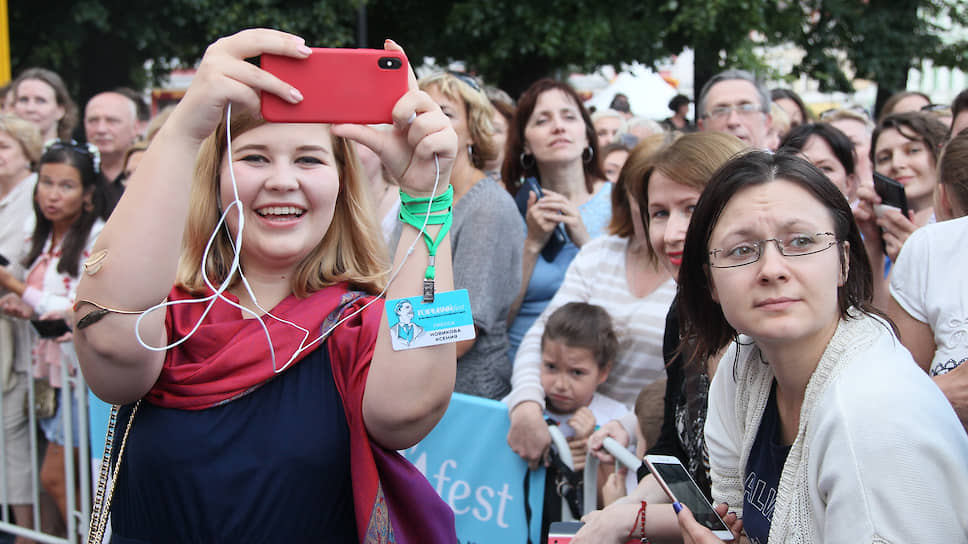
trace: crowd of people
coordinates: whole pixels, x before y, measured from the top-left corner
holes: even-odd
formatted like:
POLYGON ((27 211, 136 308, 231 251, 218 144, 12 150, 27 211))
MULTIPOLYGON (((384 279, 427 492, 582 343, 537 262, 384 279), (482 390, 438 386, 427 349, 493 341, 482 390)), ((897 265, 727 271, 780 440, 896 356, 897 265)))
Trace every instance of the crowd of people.
MULTIPOLYGON (((635 117, 631 104, 651 98, 618 96, 607 109, 591 112, 568 83, 539 78, 515 99, 466 73, 443 71, 410 80, 387 125, 276 124, 260 117, 260 92, 299 104, 304 94, 244 60, 268 53, 302 59, 312 54, 300 38, 272 30, 250 29, 210 45, 183 100, 153 118, 139 93, 121 87, 97 93, 79 110, 59 75, 43 68, 26 69, 5 88, 0 116, 0 333, 5 483, 3 502, 17 525, 31 528, 38 508, 44 532, 63 534, 69 504, 81 500, 64 471, 65 457, 86 468, 90 454, 64 433, 64 376, 80 372, 95 395, 118 407, 109 502, 112 542, 332 541, 337 542, 455 542, 454 515, 422 475, 396 452, 420 441, 439 422, 453 391, 505 402, 509 415, 508 446, 534 469, 556 454, 548 425, 560 426, 579 473, 587 454, 600 458, 600 498, 572 542, 717 542, 657 481, 618 469, 602 444, 608 436, 637 453, 676 456, 738 540, 747 542, 968 541, 968 510, 936 506, 968 503, 968 309, 968 290, 960 286, 961 244, 968 225, 968 89, 941 107, 921 93, 898 93, 877 114, 853 105, 817 113, 790 89, 769 89, 750 72, 729 69, 710 78, 693 100, 681 93, 667 103, 672 116, 660 121, 635 117), (407 350, 420 300, 454 289, 467 289, 475 337, 407 350), (883 202, 874 180, 904 187, 905 211, 883 202), (40 473, 31 473, 30 443, 43 444, 40 473), (36 324, 60 320, 71 330, 48 335, 36 324)), ((545 511, 544 529, 562 513, 545 511)), ((96 512, 95 535, 108 519, 96 512)))

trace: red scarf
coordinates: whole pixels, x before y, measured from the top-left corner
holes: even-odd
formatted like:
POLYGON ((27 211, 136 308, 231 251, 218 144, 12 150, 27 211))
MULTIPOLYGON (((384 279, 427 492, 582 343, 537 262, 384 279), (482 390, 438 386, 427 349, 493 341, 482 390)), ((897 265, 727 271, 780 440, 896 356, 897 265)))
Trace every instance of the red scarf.
MULTIPOLYGON (((199 410, 230 401, 251 391, 275 376, 265 331, 257 319, 243 319, 242 311, 219 298, 201 325, 188 341, 168 350, 160 377, 146 397, 151 403, 168 408, 199 410)), ((310 331, 307 343, 317 338, 337 320, 335 312, 360 295, 349 291, 344 284, 321 290, 304 299, 290 295, 269 311, 274 315, 297 324, 310 331)), ((303 341, 304 332, 264 315, 263 320, 269 331, 275 352, 276 368, 282 368, 303 341)), ((211 301, 168 306, 166 322, 170 343, 188 335, 211 301)), ((176 286, 170 293, 168 301, 198 299, 176 286)), ((301 353, 291 365, 295 364, 323 343, 319 342, 301 353)), ((354 355, 369 360, 373 348, 371 344, 365 352, 354 355)), ((230 300, 239 302, 235 296, 223 293, 230 300)))

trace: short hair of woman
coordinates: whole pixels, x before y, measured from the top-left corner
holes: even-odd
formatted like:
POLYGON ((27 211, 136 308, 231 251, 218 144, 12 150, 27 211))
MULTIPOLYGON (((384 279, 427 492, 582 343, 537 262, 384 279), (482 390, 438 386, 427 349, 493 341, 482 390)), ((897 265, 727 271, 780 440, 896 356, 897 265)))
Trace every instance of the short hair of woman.
POLYGON ((686 236, 682 263, 679 275, 679 299, 680 323, 684 341, 694 342, 696 360, 708 360, 737 337, 737 332, 727 321, 720 306, 712 299, 708 264, 709 240, 727 203, 741 190, 779 180, 789 181, 803 188, 827 208, 833 220, 836 238, 840 243, 849 242, 846 252, 841 248, 841 265, 847 269, 847 278, 843 286, 838 288, 838 299, 841 318, 849 319, 848 309, 852 307, 867 314, 888 318, 872 306, 873 282, 871 268, 858 227, 848 204, 842 193, 820 170, 797 154, 781 152, 774 154, 763 151, 750 151, 727 162, 713 176, 697 203, 686 236))
MULTIPOLYGON (((371 208, 353 147, 347 139, 332 136, 333 152, 340 180, 340 188, 331 225, 320 243, 303 259, 292 279, 293 293, 298 297, 304 297, 327 286, 346 281, 354 288, 376 295, 384 287, 389 264, 386 259, 388 253, 379 230, 371 218, 371 208)), ((234 256, 233 242, 227 228, 219 230, 204 271, 200 267, 206 245, 227 203, 219 201, 220 183, 231 183, 220 179, 221 167, 227 151, 224 119, 201 146, 195 168, 190 205, 184 238, 185 244, 178 268, 176 283, 190 292, 197 294, 206 290, 203 273, 217 286, 227 278, 234 256)), ((263 125, 267 122, 252 111, 233 114, 231 122, 232 134, 236 136, 263 125)))
POLYGON ((36 125, 17 116, 12 114, 0 114, 0 131, 5 132, 18 141, 25 156, 30 163, 32 168, 35 169, 43 151, 43 146, 42 137, 36 125))
POLYGON ((885 130, 894 129, 907 139, 925 143, 933 159, 933 163, 937 164, 939 153, 945 141, 948 129, 943 123, 933 116, 922 112, 903 112, 886 116, 879 123, 872 135, 871 141, 870 156, 872 163, 876 165, 876 147, 879 137, 885 130))
POLYGON ((806 106, 801 97, 795 92, 789 89, 781 88, 775 88, 770 91, 771 100, 775 101, 779 99, 788 99, 794 102, 801 113, 801 116, 804 124, 811 121, 812 117, 811 112, 806 106))
MULTIPOLYGON (((651 167, 646 169, 641 177, 629 182, 629 194, 638 202, 643 213, 647 213, 649 204, 648 197, 648 181, 653 172, 660 172, 668 178, 686 186, 702 191, 718 168, 732 157, 746 149, 747 145, 733 135, 719 132, 709 131, 685 134, 651 157, 651 167)), ((644 226, 647 235, 649 230, 649 224, 646 220, 644 226)), ((650 250, 654 251, 649 240, 650 250)))
POLYGON ((519 99, 517 108, 508 129, 505 158, 502 167, 502 177, 511 195, 515 194, 521 184, 521 179, 527 175, 541 179, 537 166, 533 161, 527 168, 521 161, 525 140, 524 133, 527 123, 533 112, 539 97, 547 91, 558 90, 570 97, 574 102, 584 122, 588 144, 592 148, 593 159, 583 163, 588 193, 593 193, 594 181, 606 178, 597 159, 599 152, 596 135, 590 116, 581 99, 570 85, 548 78, 544 78, 537 81, 525 90, 519 99))
MULTIPOLYGON (((625 238, 631 237, 634 233, 632 217, 632 211, 629 201, 630 185, 641 185, 653 166, 651 159, 653 155, 674 141, 679 136, 674 133, 663 133, 651 135, 645 138, 629 151, 629 155, 621 170, 611 193, 612 211, 610 222, 607 229, 610 234, 625 238)), ((607 156, 607 149, 613 145, 622 145, 620 142, 607 145, 602 156, 607 156)))
POLYGON ((479 169, 483 169, 486 163, 498 157, 500 151, 493 140, 495 130, 492 121, 495 111, 494 107, 483 91, 477 90, 454 75, 446 72, 442 72, 419 79, 420 89, 425 91, 432 87, 437 88, 444 96, 453 101, 464 105, 473 151, 471 155, 472 164, 479 169))
MULTIPOLYGON (((107 219, 109 204, 107 183, 99 171, 95 170, 94 155, 82 144, 58 141, 51 145, 43 154, 39 160, 38 171, 46 164, 66 164, 74 168, 79 172, 83 192, 91 195, 90 204, 82 206, 80 214, 64 237, 61 245, 62 254, 57 267, 57 272, 78 278, 80 258, 86 246, 91 228, 98 219, 107 219)), ((40 255, 53 228, 52 222, 45 217, 36 199, 36 186, 34 192, 35 227, 31 238, 30 247, 22 262, 25 267, 30 266, 40 255)))
POLYGON ((847 175, 853 174, 855 170, 856 153, 853 144, 847 136, 840 130, 826 122, 818 123, 804 123, 791 130, 780 144, 780 151, 800 152, 805 148, 811 136, 817 136, 826 142, 830 147, 834 155, 844 168, 847 175))
POLYGON ((44 68, 34 67, 26 69, 19 74, 13 85, 15 95, 21 82, 32 79, 41 81, 52 87, 58 105, 64 108, 64 115, 58 123, 57 130, 58 139, 68 140, 78 121, 78 107, 71 97, 63 80, 56 72, 44 68))
POLYGON ((925 93, 917 91, 900 91, 890 96, 883 104, 877 119, 878 123, 882 122, 887 116, 893 114, 894 110, 899 102, 906 98, 913 96, 918 96, 924 99, 927 103, 931 103, 930 97, 925 93))

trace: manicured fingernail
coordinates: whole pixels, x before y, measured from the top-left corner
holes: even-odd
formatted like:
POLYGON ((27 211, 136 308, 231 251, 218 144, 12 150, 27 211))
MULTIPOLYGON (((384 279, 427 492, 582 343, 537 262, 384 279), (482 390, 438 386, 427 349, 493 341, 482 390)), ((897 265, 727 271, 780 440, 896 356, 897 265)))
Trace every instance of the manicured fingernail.
POLYGON ((671 504, 676 514, 680 513, 682 509, 682 504, 677 501, 671 504))
POLYGON ((413 112, 409 118, 408 117, 407 124, 409 125, 413 123, 417 116, 417 112, 413 112))
POLYGON ((312 52, 311 48, 305 45, 302 45, 298 47, 298 52, 305 55, 310 55, 312 52))
POLYGON ((297 89, 295 87, 291 87, 290 90, 290 94, 293 100, 293 102, 301 102, 304 98, 302 93, 297 89))

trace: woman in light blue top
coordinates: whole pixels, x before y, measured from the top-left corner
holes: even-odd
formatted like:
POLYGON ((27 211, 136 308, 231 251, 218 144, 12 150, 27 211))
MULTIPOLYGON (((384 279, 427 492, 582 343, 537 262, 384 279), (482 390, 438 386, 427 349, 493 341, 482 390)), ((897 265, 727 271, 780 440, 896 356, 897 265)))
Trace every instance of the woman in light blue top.
POLYGON ((541 79, 533 84, 522 94, 508 133, 502 176, 525 216, 527 231, 522 260, 522 287, 509 313, 510 355, 512 359, 522 338, 561 285, 566 269, 583 244, 602 233, 610 218, 611 208, 611 184, 606 181, 599 162, 596 139, 590 117, 574 90, 566 84, 549 79, 541 79))

